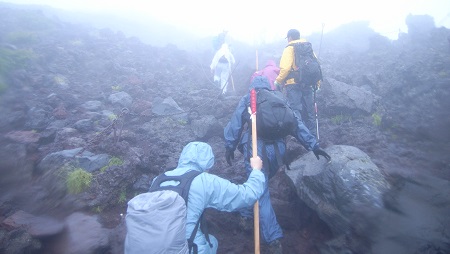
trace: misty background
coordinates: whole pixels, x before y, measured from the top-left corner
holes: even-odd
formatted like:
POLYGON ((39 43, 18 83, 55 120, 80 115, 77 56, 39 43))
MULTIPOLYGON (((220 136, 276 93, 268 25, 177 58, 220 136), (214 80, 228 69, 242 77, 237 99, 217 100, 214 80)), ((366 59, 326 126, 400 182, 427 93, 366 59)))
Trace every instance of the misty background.
POLYGON ((356 1, 352 0, 336 1, 319 1, 303 2, 289 0, 269 5, 259 1, 216 1, 198 0, 184 1, 180 0, 151 2, 142 0, 116 1, 93 0, 89 1, 83 0, 72 1, 68 0, 13 0, 2 2, 25 5, 32 9, 40 9, 62 21, 90 25, 99 28, 109 28, 116 32, 121 31, 127 36, 136 36, 144 42, 156 46, 164 46, 169 43, 177 45, 180 49, 192 49, 196 47, 211 47, 211 38, 224 30, 228 31, 228 42, 232 44, 237 41, 258 47, 267 43, 278 42, 285 44, 286 32, 293 27, 300 30, 302 37, 308 38, 318 34, 332 32, 343 25, 355 22, 364 23, 376 32, 392 40, 397 39, 400 33, 407 33, 405 18, 409 15, 428 15, 434 18, 436 27, 450 27, 450 1, 440 0, 424 1, 420 0, 376 1, 356 1))
MULTIPOLYGON (((224 157, 223 130, 242 94, 247 93, 250 76, 255 70, 255 47, 261 68, 268 58, 277 59, 286 45, 285 33, 294 24, 313 45, 321 61, 325 78, 317 98, 322 145, 334 159, 330 170, 293 139, 287 141, 292 172, 302 173, 303 164, 317 168, 317 175, 300 178, 281 169, 270 183, 272 204, 285 234, 282 244, 285 253, 449 253, 450 207, 450 119, 447 112, 450 107, 450 30, 441 26, 448 21, 448 4, 441 1, 398 1, 394 4, 344 1, 329 4, 318 0, 309 6, 295 4, 302 11, 295 15, 286 13, 294 4, 288 1, 265 7, 262 2, 248 1, 239 4, 197 1, 152 3, 144 1, 60 1, 47 2, 53 6, 42 6, 46 1, 27 1, 38 6, 0 2, 0 173, 0 253, 103 253, 122 254, 126 229, 123 217, 127 208, 127 201, 139 193, 146 192, 152 179, 167 169, 176 167, 181 148, 193 139, 206 141, 213 149, 216 155, 213 173, 241 184, 246 178, 242 154, 236 152, 236 163, 229 167, 224 157), (236 92, 220 100, 211 80, 209 64, 213 55, 213 37, 225 29, 229 31, 228 39, 237 61, 233 74, 236 92), (72 174, 79 172, 91 177, 90 183, 77 190, 72 189, 72 174), (307 193, 317 197, 330 191, 347 196, 311 200, 307 193), (369 168, 355 170, 349 160, 355 158, 369 168), (74 158, 74 152, 85 148, 91 153, 74 158), (386 34, 378 28, 376 20, 387 26, 386 34), (369 184, 381 188, 359 191, 369 184), (390 184, 389 190, 383 191, 386 181, 390 184), (432 7, 442 14, 431 13, 432 7)), ((207 215, 213 235, 220 239, 219 253, 252 253, 253 239, 239 228, 237 214, 208 211, 207 215)))

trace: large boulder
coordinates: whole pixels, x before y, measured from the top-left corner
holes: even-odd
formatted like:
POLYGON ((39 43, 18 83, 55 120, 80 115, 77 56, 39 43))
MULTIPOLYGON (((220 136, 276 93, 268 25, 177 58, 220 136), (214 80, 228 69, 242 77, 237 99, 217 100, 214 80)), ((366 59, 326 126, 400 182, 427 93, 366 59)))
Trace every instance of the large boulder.
POLYGON ((109 102, 115 105, 119 105, 123 107, 129 107, 132 105, 133 99, 128 93, 122 91, 120 92, 114 93, 109 96, 109 102))
POLYGON ((152 109, 152 112, 157 115, 171 115, 179 113, 182 113, 183 111, 171 96, 164 99, 159 97, 156 97, 153 103, 154 105, 152 109))
POLYGON ((355 241, 365 234, 365 230, 371 227, 372 222, 369 218, 365 216, 365 212, 369 210, 373 214, 377 214, 383 210, 383 194, 391 187, 379 169, 371 160, 369 156, 359 149, 355 147, 342 145, 334 145, 325 150, 333 159, 329 162, 323 159, 317 160, 311 152, 302 157, 291 164, 291 170, 286 171, 287 175, 291 178, 295 185, 299 196, 309 207, 316 211, 321 219, 326 222, 335 236, 351 236, 355 241))
POLYGON ((46 216, 38 216, 19 210, 12 215, 5 219, 0 225, 10 230, 11 231, 22 227, 26 230, 28 234, 35 238, 43 238, 51 236, 58 234, 62 232, 64 228, 64 224, 56 219, 46 216))
POLYGON ((195 136, 198 140, 207 140, 207 139, 212 137, 213 136, 219 136, 223 135, 223 129, 221 125, 220 125, 215 117, 210 115, 207 115, 202 117, 198 119, 193 120, 191 124, 191 128, 195 136))
POLYGON ((323 90, 324 94, 323 96, 327 97, 325 104, 325 108, 328 114, 333 115, 345 113, 350 114, 348 115, 359 114, 368 115, 374 112, 379 101, 379 97, 368 90, 355 86, 350 85, 344 82, 339 81, 332 78, 327 78, 328 82, 324 84, 323 90))
POLYGON ((108 253, 109 247, 108 248, 109 242, 108 236, 109 234, 109 230, 101 226, 98 220, 97 216, 92 216, 78 212, 77 212, 72 214, 65 219, 65 223, 66 231, 61 236, 60 241, 56 241, 49 247, 53 252, 50 253, 73 254, 85 254, 104 253, 108 253))
POLYGON ((369 156, 356 147, 341 145, 335 145, 325 149, 333 159, 329 162, 322 159, 317 160, 311 152, 302 157, 291 164, 291 170, 285 171, 295 184, 299 197, 311 208, 316 211, 319 216, 329 227, 333 234, 333 239, 320 246, 321 253, 447 253, 450 248, 450 242, 448 238, 450 234, 450 206, 448 200, 450 193, 450 182, 430 175, 413 175, 407 176, 389 175, 389 183, 378 167, 372 162, 369 156))
POLYGON ((326 150, 332 158, 331 162, 327 162, 322 158, 319 162, 311 152, 295 161, 291 165, 291 170, 286 171, 287 175, 292 179, 296 186, 299 196, 307 205, 316 210, 321 218, 328 223, 332 231, 336 234, 346 234, 351 228, 352 215, 360 208, 368 208, 379 209, 383 207, 383 193, 389 189, 389 185, 378 168, 371 160, 369 156, 356 147, 340 145, 335 145, 326 150))

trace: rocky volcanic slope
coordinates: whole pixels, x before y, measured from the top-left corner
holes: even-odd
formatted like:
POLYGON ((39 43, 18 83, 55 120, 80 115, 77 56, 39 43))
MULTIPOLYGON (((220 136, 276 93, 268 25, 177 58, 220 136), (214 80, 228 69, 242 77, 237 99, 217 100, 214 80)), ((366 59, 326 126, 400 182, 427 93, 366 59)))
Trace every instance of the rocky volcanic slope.
MULTIPOLYGON (((0 5, 0 105, 0 222, 0 253, 65 253, 71 251, 98 253, 122 253, 125 230, 123 219, 127 201, 137 194, 146 191, 152 178, 167 169, 175 167, 182 148, 189 141, 200 140, 210 143, 216 155, 214 173, 238 183, 244 181, 242 157, 237 151, 234 165, 230 168, 224 160, 223 129, 240 97, 247 89, 254 53, 251 47, 243 46, 236 58, 250 60, 240 64, 233 74, 237 93, 223 99, 218 97, 219 91, 211 84, 208 65, 213 52, 208 48, 200 52, 186 52, 170 44, 161 48, 145 44, 136 38, 130 38, 107 29, 99 30, 50 19, 35 11, 17 11, 0 5), (68 176, 78 165, 84 165, 92 175, 91 183, 79 193, 68 188, 68 176)), ((324 147, 339 144, 356 146, 368 154, 387 176, 421 172, 449 180, 450 158, 450 120, 448 116, 450 89, 450 46, 447 38, 449 31, 443 28, 420 27, 392 42, 375 34, 365 40, 367 49, 354 51, 351 43, 339 48, 324 44, 321 58, 326 78, 318 95, 321 141, 324 147), (372 107, 366 111, 362 102, 341 101, 335 89, 339 83, 343 87, 357 87, 375 99, 372 107)), ((270 183, 273 204, 284 233, 283 245, 285 253, 319 253, 320 246, 332 237, 327 225, 299 199, 291 181, 281 170, 270 183)), ((241 230, 238 225, 238 214, 207 211, 211 231, 220 240, 219 253, 250 253, 253 247, 252 234, 241 230)), ((307 151, 294 141, 289 140, 289 155, 293 161, 307 151)), ((340 35, 324 35, 324 41, 342 42, 340 35)), ((267 45, 267 52, 282 52, 282 47, 276 48, 267 45)))

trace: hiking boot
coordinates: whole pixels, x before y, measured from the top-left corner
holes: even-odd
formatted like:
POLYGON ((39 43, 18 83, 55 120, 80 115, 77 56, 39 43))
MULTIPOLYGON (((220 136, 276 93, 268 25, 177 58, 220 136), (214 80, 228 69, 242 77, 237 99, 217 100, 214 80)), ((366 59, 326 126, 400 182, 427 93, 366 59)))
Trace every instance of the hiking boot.
POLYGON ((253 231, 253 225, 254 223, 252 218, 246 217, 241 216, 239 220, 239 225, 240 229, 244 231, 244 232, 248 232, 253 231))
POLYGON ((272 254, 282 254, 282 250, 281 241, 280 243, 279 239, 277 239, 269 243, 268 250, 269 248, 269 253, 272 254))

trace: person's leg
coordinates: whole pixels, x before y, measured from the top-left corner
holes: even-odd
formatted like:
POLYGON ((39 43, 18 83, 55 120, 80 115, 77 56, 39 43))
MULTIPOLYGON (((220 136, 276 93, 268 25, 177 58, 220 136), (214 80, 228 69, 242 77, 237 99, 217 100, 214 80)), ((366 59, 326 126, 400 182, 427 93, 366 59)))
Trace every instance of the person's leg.
MULTIPOLYGON (((241 147, 243 147, 244 163, 245 169, 248 177, 251 172, 250 158, 252 154, 252 150, 251 143, 246 143, 241 147)), ((249 206, 251 207, 246 207, 239 210, 239 212, 243 220, 242 223, 244 224, 251 223, 248 221, 243 221, 245 220, 249 220, 253 218, 253 206, 249 206)), ((251 225, 241 225, 246 229, 251 225)))
POLYGON ((218 64, 215 69, 214 72, 214 83, 216 86, 216 87, 220 88, 220 81, 221 69, 219 65, 220 64, 218 64))
MULTIPOLYGON (((264 242, 269 243, 273 241, 283 237, 282 229, 281 228, 277 221, 276 215, 273 209, 270 199, 270 193, 267 181, 265 190, 263 194, 259 200, 260 224, 260 229, 262 233, 262 238, 264 242)), ((269 165, 263 165, 263 167, 266 172, 265 174, 268 175, 271 171, 276 172, 278 169, 278 163, 276 157, 274 144, 265 146, 267 157, 268 157, 269 165)), ((284 149, 282 147, 283 153, 280 155, 284 155, 284 149)))
POLYGON ((313 92, 311 86, 306 86, 306 87, 302 89, 302 107, 304 111, 303 113, 305 117, 304 122, 306 126, 315 137, 317 137, 317 132, 315 124, 315 120, 314 113, 315 115, 313 92))
MULTIPOLYGON (((268 245, 270 253, 278 254, 282 254, 282 247, 279 239, 283 237, 283 233, 281 228, 277 221, 276 216, 270 201, 270 192, 268 186, 269 179, 266 179, 265 191, 259 200, 259 221, 261 237, 262 241, 268 245)), ((274 170, 278 170, 278 161, 275 152, 275 148, 274 144, 266 146, 262 141, 258 140, 258 156, 262 157, 262 148, 266 150, 265 154, 270 159, 267 159, 269 165, 266 165, 267 169, 263 168, 266 177, 269 175, 270 169, 274 170)), ((253 206, 240 210, 241 217, 239 223, 241 228, 245 231, 249 232, 253 230, 253 206)), ((246 171, 248 175, 251 171, 249 159, 252 155, 252 150, 251 143, 243 144, 243 151, 246 171)), ((280 154, 280 158, 283 158, 286 148, 285 142, 280 141, 278 144, 280 154)))
POLYGON ((282 229, 281 228, 277 221, 276 215, 271 204, 270 197, 270 193, 269 188, 266 188, 263 194, 259 200, 260 226, 260 231, 262 234, 262 239, 265 243, 269 243, 275 240, 283 237, 282 229))
POLYGON ((228 63, 219 63, 221 67, 222 70, 220 79, 221 85, 221 89, 223 94, 227 93, 228 81, 230 71, 228 67, 228 63))
POLYGON ((302 95, 302 91, 299 84, 294 84, 292 85, 287 85, 285 86, 286 92, 286 96, 290 106, 294 111, 298 118, 302 120, 302 114, 301 116, 302 108, 302 99, 301 101, 302 95))

